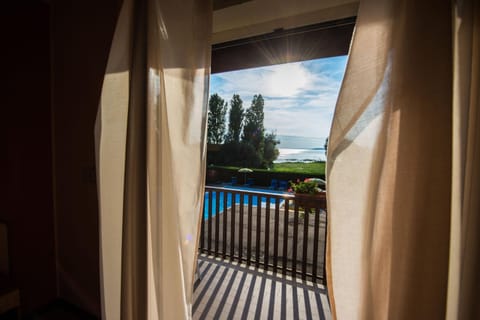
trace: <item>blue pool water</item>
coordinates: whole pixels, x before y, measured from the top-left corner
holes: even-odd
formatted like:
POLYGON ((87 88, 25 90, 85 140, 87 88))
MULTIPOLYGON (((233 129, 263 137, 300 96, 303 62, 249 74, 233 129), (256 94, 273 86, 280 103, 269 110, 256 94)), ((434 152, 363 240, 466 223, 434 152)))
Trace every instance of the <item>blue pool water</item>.
MULTIPOLYGON (((232 201, 233 195, 230 191, 222 192, 212 191, 212 209, 211 207, 212 216, 215 216, 217 212, 216 204, 217 204, 216 198, 218 192, 219 196, 219 206, 218 211, 219 213, 223 212, 224 208, 224 202, 225 192, 227 195, 227 208, 230 208, 232 205, 232 201)), ((232 193, 235 189, 237 190, 257 192, 265 192, 277 194, 285 194, 285 192, 280 191, 276 191, 261 189, 247 188, 237 187, 232 189, 232 193)), ((252 206, 257 206, 260 197, 261 206, 265 206, 267 201, 266 197, 262 196, 253 195, 251 196, 252 206)), ((204 196, 204 218, 207 219, 208 217, 208 212, 210 203, 209 198, 209 192, 207 191, 204 196)), ((235 203, 236 205, 240 204, 240 194, 235 194, 235 203)), ((249 198, 248 195, 244 195, 243 200, 244 205, 248 205, 249 198)), ((275 206, 276 199, 270 196, 270 201, 271 205, 275 206)), ((281 200, 280 204, 284 202, 281 200)))

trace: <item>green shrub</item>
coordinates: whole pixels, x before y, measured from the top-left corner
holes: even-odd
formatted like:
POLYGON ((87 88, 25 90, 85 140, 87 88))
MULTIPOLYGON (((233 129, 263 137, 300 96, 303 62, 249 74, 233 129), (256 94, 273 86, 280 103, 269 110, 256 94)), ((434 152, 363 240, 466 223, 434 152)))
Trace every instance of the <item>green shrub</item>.
POLYGON ((320 190, 318 187, 318 183, 313 181, 298 181, 297 183, 293 183, 291 180, 290 183, 292 189, 295 193, 306 194, 315 194, 320 192, 320 190))

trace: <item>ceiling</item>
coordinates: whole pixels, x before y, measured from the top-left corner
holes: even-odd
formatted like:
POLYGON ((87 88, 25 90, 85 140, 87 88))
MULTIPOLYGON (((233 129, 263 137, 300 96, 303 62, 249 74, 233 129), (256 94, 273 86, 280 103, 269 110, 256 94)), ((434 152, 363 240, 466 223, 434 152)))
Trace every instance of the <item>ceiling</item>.
POLYGON ((288 29, 315 24, 323 22, 351 17, 356 15, 358 8, 358 0, 214 0, 215 10, 213 16, 213 31, 212 40, 214 44, 239 39, 250 37, 267 33, 280 29, 288 29))

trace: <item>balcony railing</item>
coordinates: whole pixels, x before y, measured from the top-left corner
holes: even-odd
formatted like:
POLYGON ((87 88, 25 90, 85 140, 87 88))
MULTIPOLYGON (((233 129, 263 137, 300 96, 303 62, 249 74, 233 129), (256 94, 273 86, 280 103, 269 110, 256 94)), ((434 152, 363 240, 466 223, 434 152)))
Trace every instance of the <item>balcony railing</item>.
POLYGON ((206 186, 205 191, 205 205, 200 242, 200 251, 210 255, 243 263, 267 270, 317 282, 325 279, 325 271, 324 267, 327 217, 325 196, 316 197, 313 201, 306 201, 292 194, 280 194, 265 192, 238 190, 227 188, 206 186))

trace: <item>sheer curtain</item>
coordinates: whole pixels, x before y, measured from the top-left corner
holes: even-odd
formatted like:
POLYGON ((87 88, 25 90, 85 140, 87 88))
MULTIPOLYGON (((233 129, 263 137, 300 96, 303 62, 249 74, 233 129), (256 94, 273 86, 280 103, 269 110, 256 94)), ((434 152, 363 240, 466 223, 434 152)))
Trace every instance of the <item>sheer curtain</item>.
POLYGON ((478 301, 480 290, 480 180, 480 25, 480 1, 457 1, 454 13, 454 54, 453 137, 452 206, 449 281, 447 313, 447 319, 480 319, 480 305, 478 301))
POLYGON ((432 3, 410 0, 365 0, 360 3, 357 23, 346 73, 338 101, 330 138, 328 168, 329 224, 327 254, 327 280, 333 316, 337 319, 443 319, 447 313, 450 319, 473 319, 470 315, 478 315, 478 307, 472 306, 479 289, 478 273, 479 261, 479 141, 478 86, 479 38, 478 1, 443 1, 432 3))
POLYGON ((211 2, 196 0, 177 1, 171 0, 125 0, 119 16, 108 62, 97 120, 96 134, 97 148, 97 169, 100 210, 101 285, 103 319, 191 319, 193 282, 203 196, 205 159, 206 111, 210 66, 211 2))

